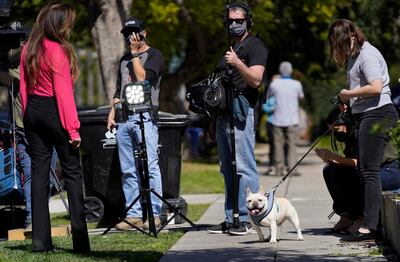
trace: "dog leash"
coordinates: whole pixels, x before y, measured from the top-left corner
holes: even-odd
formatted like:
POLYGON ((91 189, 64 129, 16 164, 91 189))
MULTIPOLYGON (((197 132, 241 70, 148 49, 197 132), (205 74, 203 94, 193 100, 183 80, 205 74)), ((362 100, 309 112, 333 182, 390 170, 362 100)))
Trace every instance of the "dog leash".
POLYGON ((279 185, 282 184, 293 171, 304 159, 319 142, 330 130, 331 132, 332 127, 335 126, 338 121, 343 117, 346 112, 341 112, 336 120, 320 137, 313 143, 309 149, 300 159, 289 171, 278 183, 278 184, 273 187, 272 190, 265 194, 267 196, 273 196, 275 195, 270 193, 272 192, 275 192, 279 185))

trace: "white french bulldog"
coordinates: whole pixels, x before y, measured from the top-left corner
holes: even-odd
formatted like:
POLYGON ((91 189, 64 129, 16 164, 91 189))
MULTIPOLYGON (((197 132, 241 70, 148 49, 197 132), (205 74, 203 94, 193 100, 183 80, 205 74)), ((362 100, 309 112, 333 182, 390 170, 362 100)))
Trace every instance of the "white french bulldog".
POLYGON ((261 226, 270 227, 270 238, 269 243, 275 243, 279 240, 280 228, 281 224, 287 220, 293 224, 296 229, 297 233, 297 240, 304 240, 300 227, 299 222, 298 216, 296 211, 292 204, 285 198, 275 198, 272 203, 272 208, 268 215, 265 215, 269 208, 268 205, 268 200, 266 196, 262 187, 260 186, 259 192, 253 194, 248 187, 247 191, 247 195, 246 199, 249 216, 249 220, 255 230, 258 234, 260 243, 261 241, 262 243, 265 239, 260 227, 261 226))

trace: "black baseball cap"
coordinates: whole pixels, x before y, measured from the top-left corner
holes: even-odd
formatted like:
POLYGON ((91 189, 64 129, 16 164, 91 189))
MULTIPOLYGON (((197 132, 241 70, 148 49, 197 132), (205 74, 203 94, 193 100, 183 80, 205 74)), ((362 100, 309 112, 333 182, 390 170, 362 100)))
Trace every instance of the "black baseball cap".
POLYGON ((128 18, 124 23, 124 26, 120 32, 125 35, 129 35, 130 34, 134 31, 139 32, 144 30, 144 26, 143 21, 140 20, 136 18, 130 17, 132 18, 128 18))

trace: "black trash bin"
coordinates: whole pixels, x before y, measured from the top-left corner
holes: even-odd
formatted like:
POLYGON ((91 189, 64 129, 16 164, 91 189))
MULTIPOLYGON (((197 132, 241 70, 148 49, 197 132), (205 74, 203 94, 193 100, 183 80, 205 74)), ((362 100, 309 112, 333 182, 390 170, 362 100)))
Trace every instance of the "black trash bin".
MULTIPOLYGON (((109 105, 91 110, 77 110, 81 124, 80 133, 82 138, 81 151, 82 166, 84 178, 84 185, 86 197, 90 196, 99 198, 104 206, 104 211, 103 222, 110 222, 123 213, 125 200, 122 189, 120 167, 115 138, 111 137, 106 137, 107 130, 106 125, 108 114, 110 110, 109 105)), ((185 115, 177 115, 160 112, 158 125, 159 127, 159 163, 162 177, 163 197, 174 206, 178 208, 185 216, 187 206, 186 202, 180 197, 179 192, 181 164, 181 147, 182 137, 186 128, 190 122, 189 118, 185 115)), ((164 221, 170 211, 163 207, 163 213, 161 217, 164 221)), ((178 216, 174 223, 183 222, 178 216)))

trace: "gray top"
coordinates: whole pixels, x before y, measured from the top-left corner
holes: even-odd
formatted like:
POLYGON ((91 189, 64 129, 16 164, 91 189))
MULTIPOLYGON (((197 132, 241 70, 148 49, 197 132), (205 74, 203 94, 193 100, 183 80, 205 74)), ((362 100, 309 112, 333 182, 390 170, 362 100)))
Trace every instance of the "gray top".
POLYGON ((387 65, 381 53, 373 46, 369 42, 365 41, 360 51, 360 54, 354 59, 350 58, 348 61, 347 76, 348 85, 349 89, 354 89, 362 87, 374 80, 382 79, 383 84, 383 88, 379 96, 369 97, 358 97, 350 99, 350 104, 353 114, 369 111, 383 106, 387 104, 392 103, 391 98, 391 94, 389 86, 390 79, 389 77, 387 65))
POLYGON ((276 79, 272 81, 268 90, 268 98, 275 96, 274 118, 271 120, 271 124, 281 127, 285 127, 297 125, 299 124, 299 99, 304 97, 302 85, 299 81, 284 77, 280 79, 276 79))

